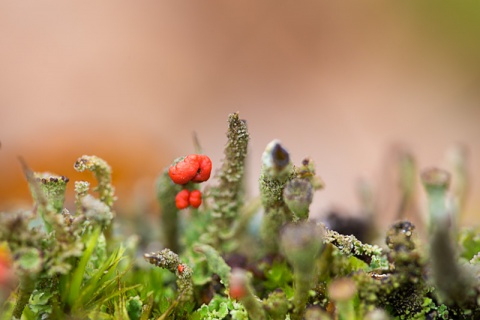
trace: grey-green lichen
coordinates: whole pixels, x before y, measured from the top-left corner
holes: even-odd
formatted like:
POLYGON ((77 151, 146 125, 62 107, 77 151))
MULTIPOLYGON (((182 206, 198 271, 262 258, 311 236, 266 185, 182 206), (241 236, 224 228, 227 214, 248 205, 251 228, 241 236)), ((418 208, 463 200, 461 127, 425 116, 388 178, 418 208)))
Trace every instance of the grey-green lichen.
POLYGON ((351 235, 344 235, 340 234, 336 231, 325 228, 324 242, 333 244, 337 248, 346 256, 353 256, 369 264, 371 263, 373 258, 377 257, 382 255, 382 249, 376 245, 365 244, 358 240, 355 236, 351 235))
MULTIPOLYGON (((228 238, 232 236, 232 227, 235 221, 238 217, 243 204, 243 185, 245 165, 249 139, 249 134, 247 128, 246 122, 240 118, 238 113, 229 114, 228 120, 227 143, 225 147, 223 163, 221 167, 217 172, 215 176, 217 183, 211 189, 209 195, 212 199, 211 210, 212 223, 209 229, 209 233, 208 240, 215 248, 219 248, 222 242, 228 241, 228 238)), ((223 247, 229 247, 224 244, 223 247)))
POLYGON ((296 222, 302 220, 307 220, 309 216, 309 207, 313 200, 313 195, 314 191, 323 188, 323 181, 315 174, 315 166, 313 161, 309 158, 305 158, 299 167, 295 167, 292 163, 288 151, 284 148, 279 140, 273 140, 267 146, 262 156, 262 162, 261 175, 259 181, 261 198, 264 212, 261 234, 264 249, 267 253, 274 254, 278 253, 280 228, 289 222, 296 222))
POLYGON ((97 180, 98 184, 94 189, 94 191, 98 192, 100 201, 104 202, 107 206, 111 208, 113 204, 116 199, 114 192, 114 188, 111 183, 111 168, 106 161, 96 156, 83 155, 82 157, 78 158, 74 165, 75 170, 82 172, 88 170, 92 172, 97 180))
MULTIPOLYGON (((56 213, 61 213, 64 207, 65 196, 66 188, 69 179, 65 177, 52 174, 47 172, 41 173, 34 173, 33 177, 39 186, 41 191, 46 198, 47 202, 52 208, 56 213)), ((40 196, 37 191, 32 185, 30 187, 34 200, 37 201, 39 196, 40 196)))
POLYGON ((178 289, 180 296, 180 300, 185 302, 191 300, 193 297, 193 287, 192 276, 193 272, 191 268, 186 264, 181 261, 178 255, 169 249, 163 249, 162 251, 154 252, 147 254, 143 254, 146 261, 158 267, 168 270, 176 275, 177 279, 177 283, 178 289))
POLYGON ((262 169, 260 179, 260 190, 262 202, 264 209, 264 215, 261 232, 263 244, 265 251, 271 253, 277 253, 279 248, 279 235, 281 227, 288 221, 293 221, 293 215, 284 200, 284 189, 287 182, 295 177, 294 167, 290 160, 290 156, 287 150, 281 144, 277 139, 268 144, 262 156, 262 169))
POLYGON ((231 268, 220 255, 219 252, 212 247, 208 245, 204 244, 198 244, 194 247, 194 251, 200 253, 204 255, 207 261, 209 268, 212 273, 216 273, 220 278, 222 283, 228 291, 229 286, 229 280, 231 268))

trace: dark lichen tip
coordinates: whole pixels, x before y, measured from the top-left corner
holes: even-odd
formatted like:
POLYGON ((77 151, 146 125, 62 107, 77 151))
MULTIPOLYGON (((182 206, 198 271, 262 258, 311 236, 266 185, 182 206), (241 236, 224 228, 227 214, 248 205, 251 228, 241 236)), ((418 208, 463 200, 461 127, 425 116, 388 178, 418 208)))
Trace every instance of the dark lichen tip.
POLYGON ((264 166, 266 166, 276 170, 277 171, 281 171, 290 164, 290 157, 288 152, 281 144, 280 140, 274 140, 268 144, 265 150, 263 157, 263 162, 264 166))
POLYGON ((59 176, 51 173, 45 172, 41 173, 34 173, 35 180, 43 184, 65 184, 69 182, 68 178, 64 176, 59 176))
POLYGON ((451 178, 449 173, 446 171, 442 169, 438 168, 431 168, 424 170, 421 174, 421 178, 423 183, 427 188, 431 187, 438 188, 447 189, 449 186, 451 178))
POLYGON ((270 176, 279 178, 283 176, 283 173, 289 173, 292 166, 289 153, 281 144, 280 140, 272 140, 267 146, 262 156, 262 161, 263 171, 267 173, 270 176))
POLYGON ((273 148, 271 152, 272 160, 273 160, 273 164, 280 170, 287 166, 290 161, 290 157, 288 152, 278 143, 276 143, 273 148))
POLYGON ((414 236, 415 226, 411 222, 407 221, 399 221, 391 226, 387 233, 386 242, 387 246, 391 249, 397 251, 410 251, 415 248, 415 244, 412 239, 413 234, 414 236))

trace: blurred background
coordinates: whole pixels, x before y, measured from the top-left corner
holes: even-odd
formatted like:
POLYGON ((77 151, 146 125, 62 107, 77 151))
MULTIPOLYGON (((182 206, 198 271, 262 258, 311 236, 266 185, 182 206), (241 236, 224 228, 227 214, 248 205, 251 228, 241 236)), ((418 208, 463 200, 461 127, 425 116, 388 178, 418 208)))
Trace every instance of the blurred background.
MULTIPOLYGON (((228 114, 237 111, 247 121, 251 135, 248 178, 249 195, 256 196, 261 153, 268 142, 276 138, 281 140, 297 165, 306 156, 312 157, 327 187, 314 198, 313 213, 321 215, 330 210, 359 214, 363 209, 357 194, 358 181, 366 181, 371 188, 383 220, 390 221, 398 201, 398 181, 396 155, 399 150, 407 150, 414 156, 418 169, 434 166, 449 167, 446 155, 453 145, 460 143, 468 148, 469 195, 462 218, 463 223, 477 222, 480 209, 480 42, 480 5, 404 2, 390 3, 377 1, 347 2, 309 0, 303 1, 137 1, 1 1, 0 9, 0 211, 32 207, 28 189, 17 158, 21 155, 34 171, 51 171, 74 180, 91 178, 88 173, 76 174, 72 164, 83 154, 94 154, 103 158, 111 165, 119 199, 116 205, 117 212, 155 212, 154 179, 173 159, 193 152, 192 132, 196 132, 203 148, 218 169, 222 155, 228 114)), ((69 202, 74 198, 72 181, 69 185, 69 202)), ((420 200, 424 190, 418 189, 420 200)))

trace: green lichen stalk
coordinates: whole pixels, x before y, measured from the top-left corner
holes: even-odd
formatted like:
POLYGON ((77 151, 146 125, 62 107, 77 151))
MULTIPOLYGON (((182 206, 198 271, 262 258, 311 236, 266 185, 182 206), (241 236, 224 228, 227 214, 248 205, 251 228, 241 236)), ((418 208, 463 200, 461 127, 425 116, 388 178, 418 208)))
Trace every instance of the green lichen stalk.
POLYGON ((184 263, 182 263, 178 255, 169 249, 163 249, 162 251, 149 253, 150 254, 144 254, 144 257, 147 262, 161 268, 168 270, 176 275, 177 279, 177 285, 180 297, 180 301, 186 302, 193 298, 193 287, 192 276, 193 272, 191 268, 184 263))
POLYGON ((199 244, 194 247, 194 251, 200 253, 204 255, 207 261, 209 268, 211 272, 217 274, 220 278, 222 283, 226 288, 227 291, 229 288, 229 280, 231 268, 214 248, 208 245, 204 244, 199 244))
POLYGON ((178 215, 179 211, 175 204, 175 195, 181 190, 181 186, 174 183, 168 174, 168 168, 158 177, 156 185, 158 203, 160 205, 163 239, 166 248, 168 248, 175 252, 180 252, 179 235, 179 228, 178 215))
POLYGON ((441 297, 448 302, 452 302, 461 306, 470 305, 476 305, 476 298, 478 290, 479 282, 466 268, 457 262, 458 254, 453 238, 451 226, 452 218, 449 210, 447 206, 447 193, 450 182, 450 176, 448 172, 437 168, 432 168, 422 172, 422 181, 428 196, 429 204, 430 228, 430 253, 433 272, 433 279, 439 291, 441 297))
POLYGON ((260 190, 264 211, 264 218, 262 226, 262 238, 264 247, 267 252, 273 254, 278 253, 279 247, 279 235, 281 227, 287 222, 293 220, 293 215, 284 200, 283 194, 286 183, 295 177, 294 168, 290 160, 290 156, 277 139, 267 145, 262 157, 262 170, 260 178, 260 190))
POLYGON ((348 320, 355 319, 354 301, 353 299, 356 292, 356 287, 355 283, 352 279, 346 278, 339 278, 331 282, 328 288, 329 298, 335 302, 335 309, 336 318, 343 320, 348 320))
MULTIPOLYGON (((228 122, 227 143, 224 153, 224 158, 222 166, 215 177, 218 182, 210 191, 210 195, 212 199, 212 225, 209 229, 209 235, 212 244, 215 248, 219 248, 221 242, 227 241, 232 234, 232 226, 238 216, 243 203, 243 184, 245 164, 249 139, 249 135, 245 121, 240 119, 238 113, 229 114, 228 122)), ((224 242, 223 247, 229 247, 224 242)))
POLYGON ((315 261, 320 251, 322 244, 323 230, 314 223, 304 222, 300 222, 295 224, 287 224, 282 231, 281 236, 282 251, 289 262, 293 267, 294 273, 294 287, 295 291, 293 299, 294 309, 291 319, 302 319, 308 298, 308 293, 315 285, 315 261))

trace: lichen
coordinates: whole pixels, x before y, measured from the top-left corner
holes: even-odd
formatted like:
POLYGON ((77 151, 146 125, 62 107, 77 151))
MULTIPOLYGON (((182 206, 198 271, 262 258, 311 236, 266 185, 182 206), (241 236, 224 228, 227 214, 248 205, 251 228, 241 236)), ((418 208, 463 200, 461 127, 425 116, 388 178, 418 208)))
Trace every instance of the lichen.
POLYGON ((401 198, 397 211, 399 220, 382 232, 373 220, 377 201, 374 190, 363 188, 361 195, 362 206, 369 217, 362 220, 366 229, 384 240, 384 245, 333 230, 309 216, 314 193, 325 186, 316 173, 313 159, 305 158, 299 166, 294 166, 285 147, 276 139, 267 145, 261 160, 260 197, 247 200, 243 182, 249 137, 245 122, 236 113, 229 116, 225 157, 213 183, 197 186, 210 175, 211 162, 207 155, 195 154, 173 160, 173 180, 167 167, 157 180, 157 195, 161 211, 158 223, 152 223, 152 215, 114 216, 114 189, 111 183, 111 167, 97 156, 82 156, 75 164, 76 170, 91 170, 99 182, 91 194, 89 182, 76 181, 74 210, 70 212, 64 203, 68 178, 48 173, 36 173, 20 160, 34 200, 31 210, 0 214, 0 299, 7 300, 0 305, 1 319, 162 319, 364 319, 480 319, 480 234, 476 227, 458 228, 457 221, 465 199, 465 164, 463 159, 451 177, 460 176, 461 187, 449 192, 450 174, 440 169, 428 169, 420 175, 428 198, 428 235, 417 236, 424 229, 406 219, 407 208, 413 204, 416 171, 411 153, 401 153, 397 163, 401 198), (189 196, 180 207, 175 199, 180 191, 189 196), (137 254, 159 246, 162 250, 144 254, 147 264, 137 254), (208 158, 201 166, 196 160, 208 158), (198 196, 204 191, 203 202, 198 196))
POLYGON ((246 158, 248 149, 249 135, 246 122, 240 118, 238 113, 229 114, 228 120, 227 143, 225 147, 223 163, 221 167, 217 172, 214 178, 217 182, 210 190, 209 196, 211 199, 211 211, 212 223, 208 229, 207 242, 211 244, 214 248, 229 248, 228 242, 234 233, 232 229, 234 222, 238 219, 243 203, 243 184, 246 158))
POLYGON ((147 254, 143 254, 146 261, 158 267, 163 268, 175 274, 177 278, 177 283, 178 289, 180 296, 180 300, 186 302, 193 298, 193 287, 192 276, 193 272, 191 268, 186 264, 182 262, 177 254, 173 252, 169 249, 163 249, 162 251, 154 252, 147 254))
POLYGON ((96 156, 91 156, 85 155, 79 158, 78 158, 74 165, 75 170, 82 172, 88 170, 92 172, 97 180, 98 184, 94 189, 94 191, 98 192, 100 201, 104 202, 108 207, 112 208, 113 204, 116 199, 114 192, 114 188, 111 183, 111 175, 112 171, 111 168, 106 161, 96 156))

